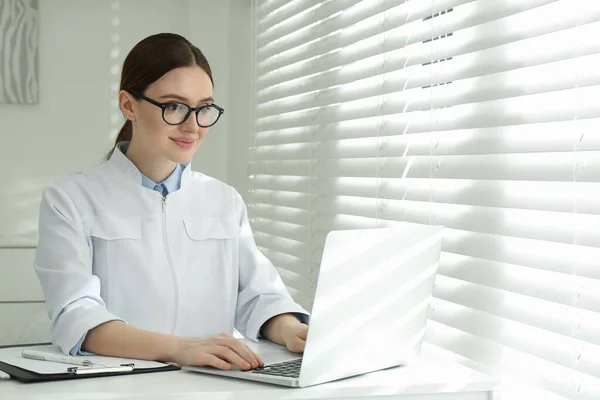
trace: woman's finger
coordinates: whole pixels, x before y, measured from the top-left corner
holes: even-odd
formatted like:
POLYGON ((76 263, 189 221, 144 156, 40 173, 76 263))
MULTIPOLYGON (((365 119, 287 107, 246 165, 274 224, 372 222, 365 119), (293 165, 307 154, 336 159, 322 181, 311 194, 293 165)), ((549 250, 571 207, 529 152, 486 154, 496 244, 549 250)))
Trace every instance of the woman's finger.
POLYGON ((297 353, 303 353, 305 348, 306 341, 300 337, 299 336, 295 336, 290 343, 287 344, 287 348, 291 351, 297 353))
POLYGON ((225 360, 243 370, 251 369, 251 363, 242 358, 238 353, 227 346, 219 346, 214 349, 211 353, 217 356, 223 360, 225 360))
POLYGON ((264 366, 264 362, 260 356, 249 347, 246 343, 240 342, 244 346, 246 347, 251 354, 253 354, 258 363, 259 368, 264 366))
POLYGON ((221 346, 225 346, 231 349, 247 362, 250 364, 250 368, 257 368, 260 364, 259 357, 242 342, 232 337, 221 339, 219 343, 221 346))
POLYGON ((232 370, 231 364, 212 354, 208 353, 202 353, 198 358, 198 366, 211 366, 223 370, 232 370))
POLYGON ((301 338, 302 340, 306 341, 307 336, 308 332, 308 325, 304 324, 302 324, 298 329, 297 336, 301 338))

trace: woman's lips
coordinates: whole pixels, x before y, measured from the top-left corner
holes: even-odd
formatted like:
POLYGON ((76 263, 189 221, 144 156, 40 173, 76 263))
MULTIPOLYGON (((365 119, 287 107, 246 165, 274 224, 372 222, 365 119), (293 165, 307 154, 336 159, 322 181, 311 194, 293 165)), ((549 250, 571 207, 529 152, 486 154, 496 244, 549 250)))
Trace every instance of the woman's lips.
POLYGON ((173 142, 181 148, 185 149, 189 149, 193 147, 195 142, 195 139, 187 138, 170 138, 173 142))

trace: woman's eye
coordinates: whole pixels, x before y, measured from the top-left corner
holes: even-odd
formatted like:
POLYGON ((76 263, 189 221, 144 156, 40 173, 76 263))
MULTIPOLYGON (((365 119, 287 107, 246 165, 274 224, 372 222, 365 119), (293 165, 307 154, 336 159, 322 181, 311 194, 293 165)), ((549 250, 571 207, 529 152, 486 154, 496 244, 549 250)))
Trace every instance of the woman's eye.
POLYGON ((167 105, 167 110, 173 113, 185 112, 185 106, 179 103, 171 103, 167 105))

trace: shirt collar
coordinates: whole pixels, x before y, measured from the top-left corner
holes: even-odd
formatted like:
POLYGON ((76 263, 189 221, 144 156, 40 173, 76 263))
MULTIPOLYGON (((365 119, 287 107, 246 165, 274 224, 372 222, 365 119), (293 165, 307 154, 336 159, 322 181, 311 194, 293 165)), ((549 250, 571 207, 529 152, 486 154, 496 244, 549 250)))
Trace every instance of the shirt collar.
POLYGON ((180 189, 181 183, 181 179, 183 171, 185 167, 178 163, 174 170, 166 179, 159 183, 155 182, 146 176, 145 174, 141 173, 142 182, 142 186, 146 187, 150 189, 154 190, 155 186, 162 185, 166 188, 167 194, 174 192, 180 189))
MULTIPOLYGON (((112 165, 124 174, 125 177, 141 185, 154 189, 155 183, 140 172, 133 162, 126 157, 125 152, 126 154, 130 141, 124 141, 117 144, 115 150, 108 161, 108 163, 112 165)), ((184 186, 191 172, 191 161, 179 164, 172 174, 161 183, 165 185, 169 193, 175 191, 184 186)))

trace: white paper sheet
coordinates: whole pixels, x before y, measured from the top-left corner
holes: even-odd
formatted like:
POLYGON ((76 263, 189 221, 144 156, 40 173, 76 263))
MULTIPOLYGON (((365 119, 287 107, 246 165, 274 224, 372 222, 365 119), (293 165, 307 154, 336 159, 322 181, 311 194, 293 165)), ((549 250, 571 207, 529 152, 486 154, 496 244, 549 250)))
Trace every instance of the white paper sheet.
MULTIPOLYGON (((33 360, 22 357, 21 353, 23 349, 28 349, 46 352, 61 355, 62 353, 57 346, 49 345, 37 346, 15 347, 0 349, 0 361, 11 365, 42 374, 66 373, 68 368, 77 366, 68 364, 56 362, 33 360)), ((157 368, 164 367, 166 364, 158 362, 130 359, 98 356, 77 356, 83 359, 89 360, 95 364, 99 363, 108 366, 119 366, 122 364, 134 364, 136 369, 141 368, 157 368)), ((97 365, 98 368, 104 368, 104 365, 97 365)), ((82 369, 88 367, 77 367, 82 369)), ((94 368, 95 366, 89 367, 94 368)))

